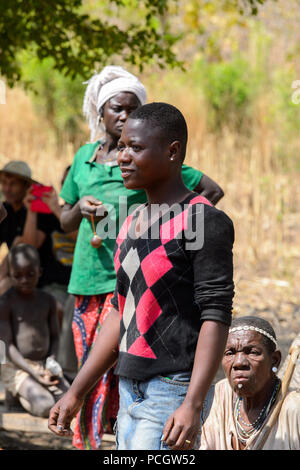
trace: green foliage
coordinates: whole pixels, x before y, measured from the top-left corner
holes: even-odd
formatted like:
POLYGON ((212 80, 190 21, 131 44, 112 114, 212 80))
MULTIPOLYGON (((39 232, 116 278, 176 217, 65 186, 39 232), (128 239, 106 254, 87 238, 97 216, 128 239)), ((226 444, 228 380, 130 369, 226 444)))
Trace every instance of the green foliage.
POLYGON ((245 11, 251 14, 252 15, 257 15, 259 6, 263 5, 264 1, 265 0, 246 0, 248 1, 242 0, 243 1, 238 3, 240 3, 240 12, 243 14, 245 11))
MULTIPOLYGON (((18 57, 20 52, 31 49, 38 59, 52 58, 54 67, 65 75, 74 78, 79 75, 88 79, 91 70, 100 68, 115 59, 135 65, 142 71, 144 64, 150 63, 162 67, 183 65, 176 57, 172 47, 181 38, 177 30, 171 31, 173 15, 168 15, 170 7, 179 4, 178 0, 41 0, 0 0, 0 73, 11 86, 22 77, 22 69, 18 57), (97 15, 90 15, 91 10, 97 11, 97 15)), ((248 12, 256 15, 258 4, 262 4, 266 0, 216 0, 212 2, 189 0, 188 5, 191 4, 197 18, 201 15, 202 8, 224 11, 229 9, 238 13, 248 12)), ((196 27, 197 33, 201 33, 200 29, 196 27)))
MULTIPOLYGON (((94 70, 98 71, 106 64, 127 62, 141 69, 146 62, 156 67, 180 65, 173 51, 174 44, 184 57, 188 46, 185 40, 194 34, 194 52, 187 57, 187 62, 194 64, 188 74, 181 74, 183 87, 189 81, 195 93, 204 93, 209 115, 209 122, 212 130, 221 129, 224 123, 240 131, 246 127, 251 109, 251 100, 261 79, 258 72, 265 76, 262 70, 253 73, 247 60, 236 57, 224 59, 220 50, 228 33, 238 25, 244 27, 245 18, 256 14, 257 5, 262 4, 264 0, 216 0, 209 2, 205 0, 77 0, 54 0, 50 2, 43 0, 11 0, 7 2, 0 0, 0 74, 5 77, 10 86, 20 79, 34 92, 34 103, 46 119, 60 141, 64 135, 75 143, 83 137, 81 109, 84 89, 82 82, 89 78, 94 70), (196 53, 201 50, 202 60, 195 61, 196 53), (203 37, 208 38, 198 47, 203 37)), ((234 52, 234 42, 230 47, 234 52)))
MULTIPOLYGON (((143 8, 145 12, 144 19, 134 24, 129 21, 126 27, 122 29, 113 22, 109 22, 101 19, 101 15, 97 18, 92 18, 88 15, 82 13, 82 0, 55 0, 51 1, 43 0, 12 0, 8 2, 1 0, 0 5, 0 53, 1 57, 0 74, 7 79, 8 84, 12 85, 21 78, 22 72, 18 58, 18 53, 25 50, 32 49, 39 60, 52 57, 55 68, 64 74, 73 78, 78 75, 88 78, 92 70, 107 64, 109 60, 116 55, 124 61, 137 65, 142 69, 144 63, 148 63, 154 60, 156 64, 162 67, 166 64, 171 65, 179 65, 171 48, 175 38, 164 37, 164 32, 152 26, 152 20, 161 16, 167 7, 167 0, 157 0, 153 1, 143 0, 139 1, 139 7, 143 8)), ((115 0, 107 3, 114 4, 120 9, 128 4, 128 1, 115 0)))
POLYGON ((197 80, 202 88, 207 107, 210 127, 213 131, 217 130, 221 130, 224 125, 231 127, 240 132, 244 130, 249 121, 250 116, 251 102, 255 92, 253 85, 251 68, 248 61, 237 56, 228 62, 212 63, 203 60, 196 62, 193 70, 194 80, 197 80))
POLYGON ((85 88, 83 84, 84 79, 79 76, 74 80, 61 74, 60 72, 54 69, 53 59, 49 58, 40 61, 34 56, 32 56, 28 53, 23 53, 20 57, 20 62, 22 65, 22 72, 23 80, 29 88, 33 101, 39 113, 45 118, 48 123, 50 128, 55 134, 58 144, 64 138, 72 142, 77 145, 82 142, 85 135, 83 128, 83 118, 81 110, 85 88))
MULTIPOLYGON (((180 45, 183 50, 187 48, 192 59, 200 55, 209 60, 218 61, 228 59, 228 53, 235 52, 240 49, 240 32, 247 29, 249 24, 249 19, 255 19, 260 7, 266 0, 215 0, 211 1, 205 0, 181 0, 180 5, 181 20, 176 23, 177 29, 182 35, 180 45)), ((169 21, 176 22, 176 18, 172 17, 169 21)), ((179 54, 180 59, 183 56, 179 54)))

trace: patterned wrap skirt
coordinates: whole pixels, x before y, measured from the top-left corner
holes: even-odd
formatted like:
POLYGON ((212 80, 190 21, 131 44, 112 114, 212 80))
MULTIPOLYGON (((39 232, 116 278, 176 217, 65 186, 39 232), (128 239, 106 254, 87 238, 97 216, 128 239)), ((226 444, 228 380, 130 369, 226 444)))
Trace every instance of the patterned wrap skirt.
MULTIPOLYGON (((113 427, 116 420, 119 405, 118 382, 118 378, 113 372, 114 369, 110 369, 99 381, 87 396, 81 409, 77 415, 74 428, 73 445, 77 448, 83 450, 97 450, 100 446, 103 433, 113 433, 113 427)), ((79 368, 83 366, 92 348, 98 334, 112 306, 110 301, 114 293, 107 294, 88 296, 76 296, 74 315, 72 326, 74 337, 75 347, 79 368)))

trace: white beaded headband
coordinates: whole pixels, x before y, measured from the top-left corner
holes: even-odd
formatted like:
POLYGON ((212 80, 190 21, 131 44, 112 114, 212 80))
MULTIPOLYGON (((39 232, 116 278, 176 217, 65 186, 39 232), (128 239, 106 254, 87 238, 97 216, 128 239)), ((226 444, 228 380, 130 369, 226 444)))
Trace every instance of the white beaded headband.
POLYGON ((242 330, 249 330, 256 331, 269 338, 275 345, 277 348, 277 343, 274 337, 265 331, 257 327, 251 326, 244 325, 246 326, 242 326, 231 328, 229 329, 229 333, 242 330))

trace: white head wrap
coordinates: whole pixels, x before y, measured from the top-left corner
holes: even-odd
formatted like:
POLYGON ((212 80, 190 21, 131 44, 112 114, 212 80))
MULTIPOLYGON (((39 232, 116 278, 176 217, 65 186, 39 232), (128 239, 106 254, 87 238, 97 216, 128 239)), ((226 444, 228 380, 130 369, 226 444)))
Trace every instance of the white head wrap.
POLYGON ((147 98, 145 88, 138 78, 132 74, 128 72, 123 68, 119 66, 107 66, 98 74, 94 74, 89 81, 85 82, 87 86, 84 98, 83 107, 83 112, 88 122, 91 133, 91 141, 94 140, 98 132, 101 113, 101 110, 105 103, 111 98, 121 92, 130 92, 136 95, 142 105, 146 103, 147 98))

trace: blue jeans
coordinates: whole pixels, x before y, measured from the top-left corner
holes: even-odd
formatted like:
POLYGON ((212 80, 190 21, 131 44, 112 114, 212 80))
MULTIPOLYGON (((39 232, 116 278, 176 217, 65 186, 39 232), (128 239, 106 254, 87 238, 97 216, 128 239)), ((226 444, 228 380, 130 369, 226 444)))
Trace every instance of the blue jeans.
POLYGON ((120 397, 119 410, 116 427, 116 444, 118 450, 157 450, 168 449, 164 442, 161 441, 165 424, 169 417, 182 403, 186 395, 190 379, 190 373, 171 374, 167 377, 157 376, 147 381, 140 381, 119 377, 119 393, 120 397))

